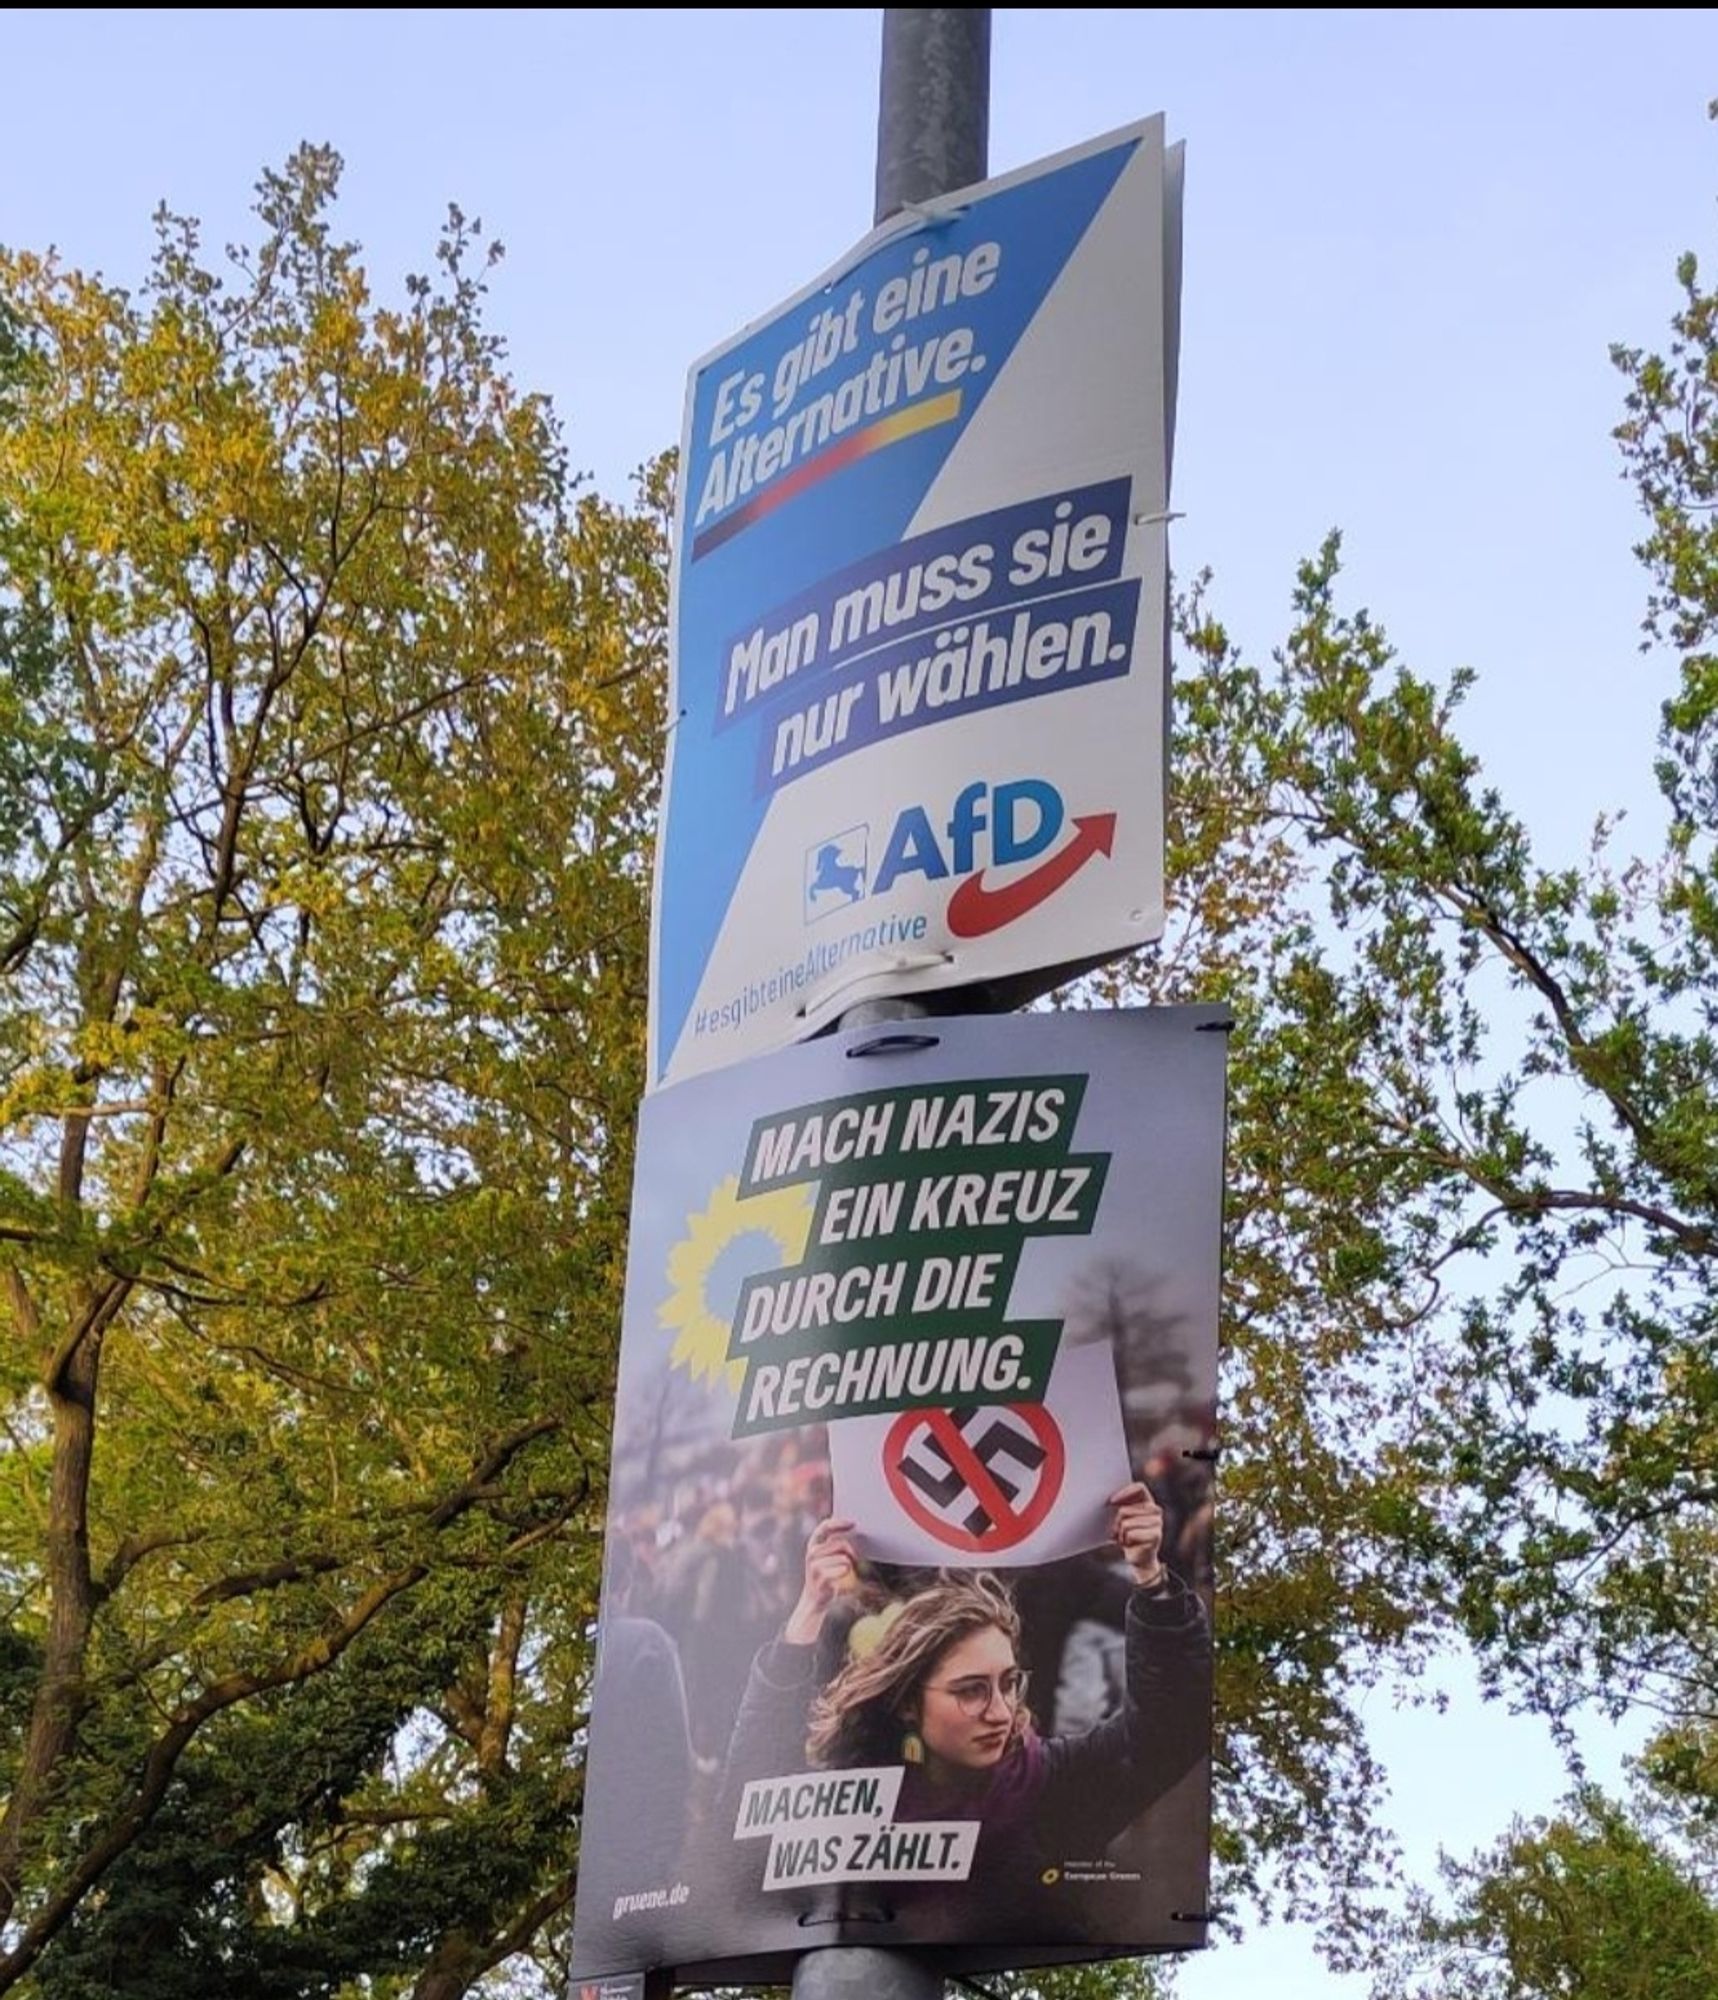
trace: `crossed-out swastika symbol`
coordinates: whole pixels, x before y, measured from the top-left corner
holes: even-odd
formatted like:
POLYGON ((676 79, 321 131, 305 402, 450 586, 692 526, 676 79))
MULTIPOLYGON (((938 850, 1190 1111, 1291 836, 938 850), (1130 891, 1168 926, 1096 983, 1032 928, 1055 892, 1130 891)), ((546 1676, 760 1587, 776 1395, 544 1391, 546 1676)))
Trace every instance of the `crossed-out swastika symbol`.
POLYGON ((996 1554, 1018 1545, 1043 1523, 1062 1485, 1066 1452, 1060 1428, 1041 1404, 1020 1404, 904 1412, 885 1436, 882 1452, 883 1471, 892 1494, 905 1513, 932 1538, 963 1553, 996 1554))

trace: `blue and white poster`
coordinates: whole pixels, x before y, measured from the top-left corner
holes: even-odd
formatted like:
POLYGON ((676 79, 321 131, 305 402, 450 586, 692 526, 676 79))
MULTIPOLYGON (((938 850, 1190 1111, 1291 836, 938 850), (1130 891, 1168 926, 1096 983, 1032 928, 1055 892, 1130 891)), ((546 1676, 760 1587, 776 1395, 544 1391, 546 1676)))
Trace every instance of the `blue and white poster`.
POLYGON ((1147 943, 1161 933, 1167 521, 1179 297, 1180 159, 1156 118, 891 220, 798 296, 694 367, 687 397, 673 587, 670 744, 655 888, 649 1072, 652 1087, 804 1038, 861 1000, 1007 982, 1016 1001, 1036 977, 1147 943))

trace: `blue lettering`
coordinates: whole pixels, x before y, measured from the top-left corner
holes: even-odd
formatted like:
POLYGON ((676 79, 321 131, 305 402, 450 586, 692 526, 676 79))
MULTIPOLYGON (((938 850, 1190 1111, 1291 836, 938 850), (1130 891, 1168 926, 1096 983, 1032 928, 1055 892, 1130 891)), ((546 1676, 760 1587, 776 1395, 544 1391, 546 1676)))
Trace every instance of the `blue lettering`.
MULTIPOLYGON (((994 795, 994 815, 992 841, 994 859, 1000 866, 1031 859, 1049 846, 1061 830, 1064 814, 1061 796, 1048 781, 1029 779, 996 787, 994 795), (1024 836, 1017 830, 1016 807, 1029 804, 1035 811, 1038 823, 1024 836)), ((957 861, 957 873, 964 871, 957 861)))
POLYGON ((1065 816, 1064 801, 1055 786, 1043 779, 1029 778, 993 786, 982 780, 968 784, 955 797, 945 831, 948 845, 944 849, 923 805, 906 808, 897 818, 875 875, 871 894, 884 895, 903 875, 917 873, 929 881, 969 875, 989 862, 1004 866, 1029 860, 1047 850, 1061 833, 1065 816))
POLYGON ((947 830, 952 846, 952 872, 957 875, 969 874, 976 865, 974 850, 976 835, 987 826, 982 802, 989 788, 983 781, 977 781, 964 788, 957 796, 947 830))
POLYGON ((896 821, 885 853, 876 873, 872 889, 873 896, 885 893, 902 873, 922 872, 928 881, 945 877, 949 872, 924 808, 915 806, 905 810, 896 821))

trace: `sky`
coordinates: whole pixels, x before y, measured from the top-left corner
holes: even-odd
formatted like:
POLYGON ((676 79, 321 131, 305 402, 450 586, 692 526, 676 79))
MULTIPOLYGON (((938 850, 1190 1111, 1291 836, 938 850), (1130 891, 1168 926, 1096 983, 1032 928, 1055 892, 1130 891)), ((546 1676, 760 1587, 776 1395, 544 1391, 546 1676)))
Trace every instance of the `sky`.
MULTIPOLYGON (((1609 345, 1663 340, 1682 250, 1716 251, 1718 16, 1704 10, 1275 11, 999 9, 993 30, 991 170, 998 173, 1160 109, 1187 149, 1183 323, 1172 557, 1179 575, 1213 571, 1212 606, 1246 647, 1263 652, 1285 633, 1296 562, 1342 528, 1347 602, 1369 606, 1419 672, 1476 671, 1467 734, 1551 861, 1577 858, 1598 809, 1627 808, 1650 838, 1652 741, 1668 668, 1638 651, 1645 585, 1629 550, 1640 529, 1609 433, 1622 412, 1609 345)), ((871 223, 880 16, 877 10, 400 10, 6 10, 6 111, 0 119, 0 237, 134 285, 144 273, 156 203, 200 217, 211 246, 243 233, 255 178, 305 139, 331 142, 347 161, 341 217, 385 296, 428 260, 450 200, 508 246, 491 298, 517 380, 554 396, 575 462, 613 496, 637 465, 677 438, 687 365, 832 263, 871 223)), ((1540 1730, 1486 1705, 1452 1666, 1450 1714, 1375 1714, 1410 1864, 1428 1871, 1440 1842, 1461 1853, 1556 1797, 1560 1771, 1540 1730)), ((1274 1926, 1211 1952, 1185 1972, 1186 2000, 1345 2000, 1362 1989, 1319 1968, 1300 1932, 1274 1926)), ((1596 1765, 1614 1767, 1616 1742, 1594 1735, 1596 1765)))

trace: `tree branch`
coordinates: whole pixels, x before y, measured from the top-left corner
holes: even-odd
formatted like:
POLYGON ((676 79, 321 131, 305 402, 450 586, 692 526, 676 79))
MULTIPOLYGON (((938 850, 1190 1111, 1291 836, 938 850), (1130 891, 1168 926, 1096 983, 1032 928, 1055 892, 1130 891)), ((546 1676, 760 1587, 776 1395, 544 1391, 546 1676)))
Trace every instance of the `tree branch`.
MULTIPOLYGON (((15 1934, 15 1944, 0 1960, 0 1995, 11 1990, 30 1970, 88 1892, 155 1816, 186 1747, 209 1719, 261 1693, 303 1681, 331 1667, 389 1604, 430 1575, 430 1563, 417 1560, 378 1580, 323 1634, 268 1670, 225 1674, 173 1712, 164 1731, 149 1748, 132 1798, 67 1871, 61 1883, 15 1934)), ((435 1506, 428 1519, 438 1531, 461 1518, 528 1443, 561 1428, 558 1418, 542 1417, 493 1442, 476 1464, 470 1477, 435 1506)))

